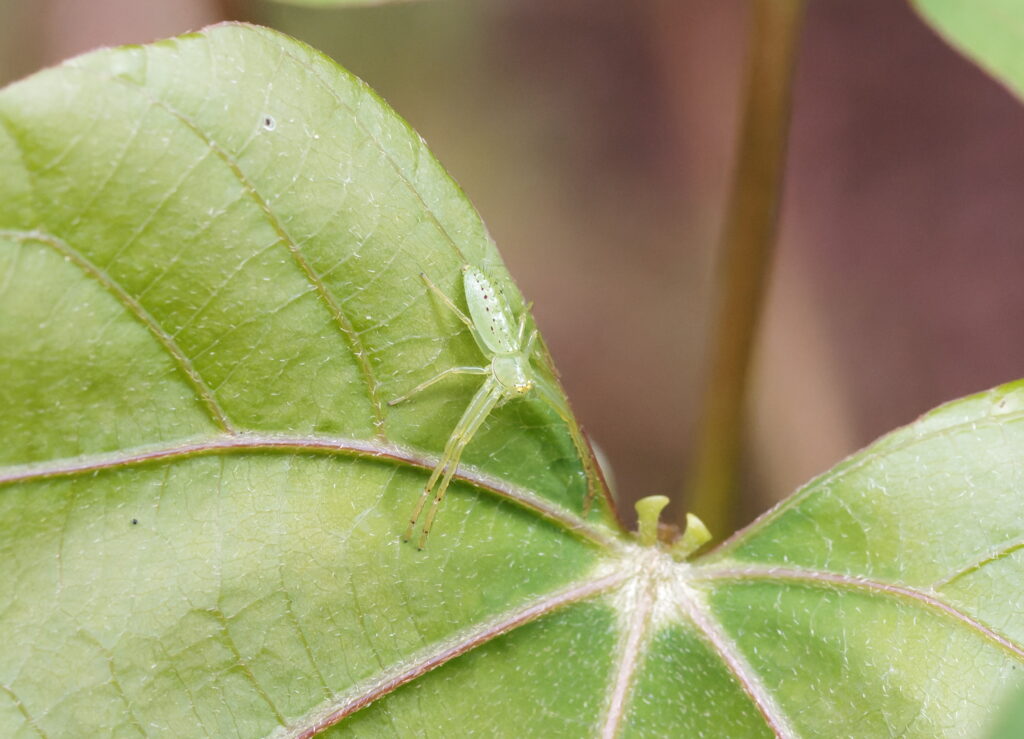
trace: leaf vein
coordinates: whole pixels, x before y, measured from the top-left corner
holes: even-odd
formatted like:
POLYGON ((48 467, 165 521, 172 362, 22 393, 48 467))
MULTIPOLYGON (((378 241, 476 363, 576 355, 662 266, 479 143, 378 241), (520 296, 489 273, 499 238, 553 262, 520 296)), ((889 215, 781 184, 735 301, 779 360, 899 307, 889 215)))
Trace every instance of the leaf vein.
POLYGON ((769 728, 778 739, 798 736, 797 732, 791 727, 787 718, 769 690, 764 684, 759 675, 744 657, 737 646, 721 627, 698 596, 694 593, 694 597, 680 599, 676 604, 684 615, 694 624, 718 655, 757 709, 769 728))
POLYGON ((773 580, 793 582, 820 587, 833 587, 864 590, 872 593, 899 599, 940 612, 998 646, 1024 664, 1024 646, 935 595, 910 587, 833 572, 784 568, 747 566, 743 567, 714 567, 696 569, 693 581, 741 580, 773 580))
MULTIPOLYGON (((417 454, 405 448, 378 440, 371 441, 338 437, 267 435, 240 433, 198 439, 184 440, 169 446, 148 446, 122 452, 81 456, 25 465, 0 467, 0 486, 54 478, 78 476, 104 470, 115 470, 160 462, 209 455, 252 452, 263 452, 345 456, 379 460, 429 471, 437 464, 437 457, 417 454)), ((603 548, 615 548, 617 539, 603 527, 590 523, 571 511, 546 499, 534 492, 485 473, 469 465, 462 464, 453 478, 513 503, 603 548)))
POLYGON ((0 237, 22 242, 36 242, 52 248, 96 281, 142 323, 149 332, 164 348, 174 360, 188 381, 201 404, 205 407, 213 422, 223 431, 234 434, 235 430, 224 410, 217 401, 213 392, 205 382, 188 357, 175 340, 143 306, 120 286, 111 276, 88 260, 82 253, 57 236, 39 230, 27 231, 0 229, 0 237))
POLYGON ((221 160, 266 217, 267 221, 286 247, 295 263, 321 299, 346 342, 363 377, 373 417, 373 423, 378 436, 384 437, 384 411, 377 380, 360 337, 339 303, 330 292, 320 276, 305 257, 297 243, 265 199, 235 159, 186 115, 163 100, 149 96, 144 88, 127 80, 94 73, 82 68, 81 70, 109 83, 119 84, 141 96, 153 105, 162 109, 184 126, 208 147, 209 151, 221 160))
POLYGON ((581 581, 539 598, 487 622, 464 630, 450 638, 428 646, 410 659, 391 666, 350 689, 335 696, 331 701, 316 707, 305 716, 273 734, 277 738, 307 739, 333 726, 354 713, 405 684, 462 655, 514 629, 531 622, 560 608, 592 598, 618 586, 629 576, 623 571, 598 578, 581 581))
POLYGON ((224 613, 218 609, 211 609, 210 612, 220 627, 224 642, 234 657, 237 667, 271 710, 280 726, 286 725, 285 719, 269 695, 257 679, 251 668, 239 649, 230 632, 230 624, 224 613))
POLYGON ((987 552, 980 558, 948 576, 932 583, 931 588, 935 590, 940 590, 960 578, 971 574, 980 570, 986 566, 1009 556, 1018 551, 1024 549, 1024 540, 1018 540, 1003 545, 997 549, 987 552))
POLYGON ((27 724, 38 733, 38 735, 44 739, 48 736, 39 726, 35 719, 24 704, 13 690, 6 685, 0 683, 0 692, 4 693, 12 701, 19 712, 24 718, 27 724))
POLYGON ((638 665, 652 634, 652 613, 655 600, 657 596, 653 582, 646 578, 638 578, 637 581, 642 590, 629 613, 623 632, 619 640, 619 647, 614 668, 614 676, 606 703, 605 714, 601 728, 601 739, 612 739, 619 735, 628 707, 628 700, 633 686, 638 665))
POLYGON ((314 672, 323 690, 325 696, 330 696, 330 690, 326 680, 317 662, 311 645, 301 624, 295 614, 291 595, 283 571, 279 570, 279 575, 281 591, 285 602, 285 609, 287 617, 299 640, 314 672))

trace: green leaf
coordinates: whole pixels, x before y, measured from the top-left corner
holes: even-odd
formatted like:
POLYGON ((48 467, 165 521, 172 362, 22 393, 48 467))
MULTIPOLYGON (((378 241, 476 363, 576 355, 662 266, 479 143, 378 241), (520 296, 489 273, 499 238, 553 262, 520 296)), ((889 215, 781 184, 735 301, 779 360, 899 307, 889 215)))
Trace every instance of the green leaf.
POLYGON ((1024 97, 1024 12, 1019 0, 930 0, 911 0, 912 4, 925 20, 951 45, 1005 85, 1019 97, 1024 97))
POLYGON ((1019 690, 1009 696, 1009 697, 1001 708, 999 717, 996 726, 989 739, 1018 739, 1024 735, 1024 690, 1019 690))
POLYGON ((93 53, 0 91, 0 570, 0 735, 307 736, 321 730, 345 735, 700 736, 985 736, 1003 696, 1024 684, 1024 555, 1022 472, 1024 384, 1011 385, 943 407, 839 465, 721 547, 693 562, 676 562, 664 544, 639 545, 620 531, 606 499, 585 515, 586 467, 568 426, 536 396, 512 401, 495 411, 470 443, 425 552, 399 541, 411 508, 480 377, 451 378, 398 407, 385 403, 441 370, 482 359, 467 329, 422 284, 423 272, 461 304, 461 266, 473 263, 501 282, 517 316, 525 307, 476 213, 411 130, 364 85, 311 49, 266 29, 226 24, 167 42, 93 53))

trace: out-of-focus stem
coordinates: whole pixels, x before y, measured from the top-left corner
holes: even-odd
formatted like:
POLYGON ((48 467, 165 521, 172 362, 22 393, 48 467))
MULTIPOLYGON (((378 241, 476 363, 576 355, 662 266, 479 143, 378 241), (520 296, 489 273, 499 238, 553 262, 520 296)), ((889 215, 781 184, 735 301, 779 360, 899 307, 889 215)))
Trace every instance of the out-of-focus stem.
POLYGON ((239 20, 247 17, 244 0, 212 0, 211 5, 216 8, 220 16, 225 20, 239 20))
POLYGON ((699 515, 717 537, 728 533, 733 525, 739 497, 737 488, 746 395, 751 357, 774 248, 790 116, 793 73, 805 0, 751 0, 752 16, 737 162, 727 208, 719 268, 719 295, 712 327, 712 347, 688 489, 688 507, 699 515))

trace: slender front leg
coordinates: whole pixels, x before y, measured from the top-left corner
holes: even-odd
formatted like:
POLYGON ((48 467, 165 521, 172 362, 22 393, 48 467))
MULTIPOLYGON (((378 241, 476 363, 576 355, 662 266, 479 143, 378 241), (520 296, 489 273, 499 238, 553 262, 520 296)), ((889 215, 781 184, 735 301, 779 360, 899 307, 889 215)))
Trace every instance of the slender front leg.
POLYGON ((473 323, 470 318, 465 315, 451 300, 443 291, 434 284, 426 274, 421 272, 420 275, 424 282, 452 311, 455 315, 475 333, 476 330, 473 323))
POLYGON ((491 369, 480 367, 453 367, 443 371, 434 377, 418 385, 405 394, 389 401, 388 405, 393 406, 404 401, 446 377, 450 375, 461 374, 473 374, 480 375, 489 373, 491 369))
POLYGON ((439 506, 445 495, 448 486, 457 469, 463 451, 490 413, 500 402, 504 396, 499 386, 493 378, 488 378, 476 393, 453 430, 440 460, 434 469, 412 514, 404 538, 407 542, 410 538, 428 498, 433 491, 433 502, 427 516, 418 545, 421 550, 424 546, 439 506))

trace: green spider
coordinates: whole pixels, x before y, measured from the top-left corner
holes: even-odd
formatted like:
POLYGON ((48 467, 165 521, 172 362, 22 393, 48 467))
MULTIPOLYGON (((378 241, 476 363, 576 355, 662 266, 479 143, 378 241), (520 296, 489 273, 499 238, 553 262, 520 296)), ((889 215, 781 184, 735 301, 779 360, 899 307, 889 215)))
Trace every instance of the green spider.
MULTIPOLYGON (((459 374, 485 375, 486 379, 475 394, 449 437, 440 460, 434 469, 412 514, 403 538, 409 542, 428 499, 434 495, 417 546, 423 549, 437 513, 464 450, 493 409, 512 399, 523 397, 535 389, 568 425, 587 471, 589 488, 589 450, 572 418, 566 401, 555 385, 533 368, 530 358, 538 335, 536 328, 526 337, 529 304, 517 322, 503 292, 478 268, 467 265, 462 268, 464 289, 469 313, 468 317, 424 274, 420 274, 426 284, 470 330, 488 365, 452 367, 415 387, 404 395, 389 401, 392 406, 406 400, 446 377, 459 374)), ((588 491, 587 506, 592 496, 588 491)))

